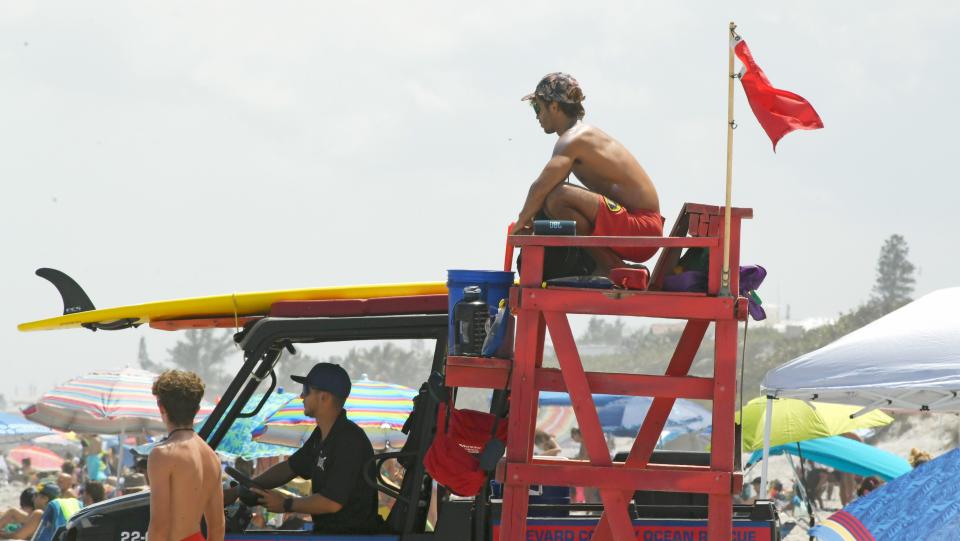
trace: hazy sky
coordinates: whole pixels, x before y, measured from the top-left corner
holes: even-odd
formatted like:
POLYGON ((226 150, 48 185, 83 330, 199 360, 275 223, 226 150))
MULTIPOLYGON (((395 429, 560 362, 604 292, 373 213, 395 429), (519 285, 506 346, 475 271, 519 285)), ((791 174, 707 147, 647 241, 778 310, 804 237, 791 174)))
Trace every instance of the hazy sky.
POLYGON ((541 131, 523 97, 546 72, 564 70, 578 77, 586 96, 587 119, 625 143, 654 178, 670 228, 683 201, 722 204, 725 156, 727 22, 733 19, 774 85, 806 96, 824 119, 825 130, 789 134, 774 153, 737 87, 734 202, 756 210, 744 232, 743 261, 765 265, 770 274, 760 293, 768 301, 791 306, 793 318, 834 315, 868 297, 880 244, 893 232, 905 235, 918 268, 917 293, 956 284, 957 242, 949 225, 960 194, 954 165, 960 79, 956 33, 960 12, 957 2, 477 2, 230 2, 3 2, 0 12, 0 90, 3 260, 0 287, 6 309, 0 317, 0 338, 11 375, 0 380, 0 393, 23 396, 31 384, 38 392, 94 368, 135 364, 138 338, 145 335, 156 358, 176 337, 158 331, 17 333, 16 323, 59 314, 62 305, 53 287, 32 274, 38 266, 60 268, 79 280, 98 307, 218 293, 343 284, 443 280, 447 268, 499 268, 505 231, 556 140, 541 131))

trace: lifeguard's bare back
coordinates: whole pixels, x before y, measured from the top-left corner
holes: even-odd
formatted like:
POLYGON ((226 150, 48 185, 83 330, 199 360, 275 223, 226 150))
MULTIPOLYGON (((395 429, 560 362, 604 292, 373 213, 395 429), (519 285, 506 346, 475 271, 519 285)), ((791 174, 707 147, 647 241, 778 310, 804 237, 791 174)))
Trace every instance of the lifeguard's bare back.
POLYGON ((197 375, 189 372, 169 371, 161 375, 154 384, 154 390, 161 413, 170 432, 166 440, 151 451, 148 461, 148 476, 151 489, 149 539, 153 541, 202 541, 201 518, 206 520, 208 541, 223 541, 225 524, 221 480, 220 460, 213 450, 193 430, 193 422, 205 387, 197 375))

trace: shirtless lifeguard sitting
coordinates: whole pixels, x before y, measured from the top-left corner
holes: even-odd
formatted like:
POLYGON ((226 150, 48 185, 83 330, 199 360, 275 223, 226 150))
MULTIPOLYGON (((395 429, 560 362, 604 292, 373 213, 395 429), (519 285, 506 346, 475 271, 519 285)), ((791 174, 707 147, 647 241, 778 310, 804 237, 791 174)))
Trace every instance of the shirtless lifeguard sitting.
MULTIPOLYGON (((662 236, 664 220, 660 213, 659 199, 652 181, 633 155, 619 142, 599 129, 581 122, 585 113, 582 104, 585 97, 577 81, 570 75, 558 72, 549 74, 542 78, 535 91, 522 99, 529 100, 544 131, 559 135, 551 158, 531 187, 511 234, 530 233, 533 219, 540 213, 557 220, 576 220, 577 235, 612 236, 662 236), (565 182, 572 172, 587 189, 565 182)), ((656 248, 597 248, 588 250, 597 264, 596 273, 605 274, 611 269, 626 266, 624 260, 640 263, 655 255, 656 248)))
POLYGON ((223 541, 225 529, 220 462, 214 451, 194 432, 193 425, 204 391, 204 385, 200 377, 191 372, 172 370, 160 375, 154 383, 152 390, 169 433, 166 439, 151 450, 148 461, 148 473, 150 488, 150 520, 147 538, 151 541, 204 541, 201 532, 201 517, 206 518, 207 541, 223 541))

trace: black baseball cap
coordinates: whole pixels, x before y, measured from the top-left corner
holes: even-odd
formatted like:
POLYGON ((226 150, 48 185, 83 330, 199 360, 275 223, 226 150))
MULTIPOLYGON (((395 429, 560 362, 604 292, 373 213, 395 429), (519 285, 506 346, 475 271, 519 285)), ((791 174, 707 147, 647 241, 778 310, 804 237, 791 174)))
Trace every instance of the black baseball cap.
POLYGON ((291 379, 296 382, 307 385, 313 388, 331 393, 345 400, 349 396, 351 389, 351 382, 348 373, 340 365, 332 363, 316 363, 306 376, 291 375, 291 379))

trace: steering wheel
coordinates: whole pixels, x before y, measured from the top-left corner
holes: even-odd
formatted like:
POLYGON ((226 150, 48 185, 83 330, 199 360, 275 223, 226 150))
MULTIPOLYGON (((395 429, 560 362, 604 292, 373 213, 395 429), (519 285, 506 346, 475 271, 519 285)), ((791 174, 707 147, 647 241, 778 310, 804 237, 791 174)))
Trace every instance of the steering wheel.
POLYGON ((227 466, 224 471, 239 485, 238 504, 234 510, 225 510, 226 526, 226 531, 232 533, 237 533, 245 531, 249 525, 252 519, 252 513, 250 508, 259 504, 259 499, 258 495, 251 491, 251 487, 261 488, 252 479, 232 466, 227 466))

